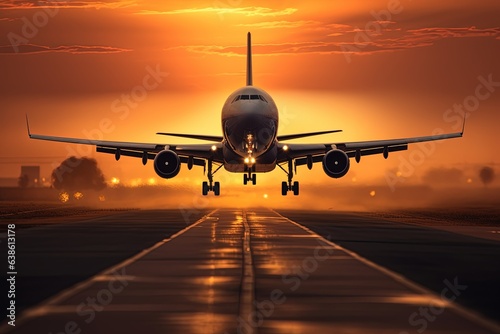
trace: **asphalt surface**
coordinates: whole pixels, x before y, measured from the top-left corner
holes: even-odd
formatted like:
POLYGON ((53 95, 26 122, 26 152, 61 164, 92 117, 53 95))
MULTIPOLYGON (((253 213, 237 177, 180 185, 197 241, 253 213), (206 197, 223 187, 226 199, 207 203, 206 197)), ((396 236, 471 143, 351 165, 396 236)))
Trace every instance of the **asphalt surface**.
POLYGON ((101 217, 79 220, 17 230, 16 241, 18 272, 16 286, 17 315, 15 328, 3 323, 0 332, 27 333, 358 333, 500 333, 499 320, 500 298, 498 290, 500 241, 478 237, 487 231, 472 228, 455 233, 449 225, 446 230, 349 213, 327 212, 275 211, 267 209, 221 209, 186 212, 178 210, 146 210, 109 213, 101 217))

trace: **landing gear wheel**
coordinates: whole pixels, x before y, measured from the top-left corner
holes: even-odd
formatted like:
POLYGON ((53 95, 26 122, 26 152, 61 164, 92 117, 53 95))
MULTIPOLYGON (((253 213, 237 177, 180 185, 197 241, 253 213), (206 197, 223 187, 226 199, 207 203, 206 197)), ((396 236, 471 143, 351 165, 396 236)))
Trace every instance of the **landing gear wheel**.
POLYGON ((203 196, 206 196, 207 195, 209 191, 209 187, 208 182, 203 182, 202 185, 202 192, 203 196))
POLYGON ((251 178, 252 180, 252 184, 255 185, 256 185, 256 174, 253 174, 251 178))
POLYGON ((295 196, 299 195, 299 182, 297 181, 296 180, 293 184, 292 189, 295 196))
POLYGON ((248 174, 244 174, 243 182, 245 186, 246 184, 247 186, 248 180, 249 182, 247 175, 248 174))
POLYGON ((215 182, 213 187, 213 191, 215 195, 215 196, 219 196, 220 194, 220 182, 215 182))
POLYGON ((288 189, 288 185, 286 181, 283 181, 282 184, 282 195, 285 196, 287 195, 288 189))

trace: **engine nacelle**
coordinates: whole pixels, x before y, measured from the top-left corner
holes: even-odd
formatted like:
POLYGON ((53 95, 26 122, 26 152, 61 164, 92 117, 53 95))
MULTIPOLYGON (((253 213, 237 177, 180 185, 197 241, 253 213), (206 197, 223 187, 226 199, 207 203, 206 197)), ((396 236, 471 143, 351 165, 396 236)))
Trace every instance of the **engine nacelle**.
POLYGON ((335 178, 339 178, 344 176, 348 172, 350 165, 349 158, 346 153, 341 150, 337 149, 333 149, 328 152, 324 156, 322 165, 325 172, 329 177, 335 178))
POLYGON ((154 160, 154 169, 157 174, 158 175, 163 178, 169 179, 175 177, 179 173, 180 169, 180 160, 178 155, 174 152, 170 150, 163 150, 157 154, 154 160))

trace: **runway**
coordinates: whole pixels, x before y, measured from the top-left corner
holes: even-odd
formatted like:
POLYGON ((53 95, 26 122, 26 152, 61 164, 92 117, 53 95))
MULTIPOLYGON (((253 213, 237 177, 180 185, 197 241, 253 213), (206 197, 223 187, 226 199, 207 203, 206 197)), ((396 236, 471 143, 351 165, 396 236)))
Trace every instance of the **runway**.
POLYGON ((366 333, 500 333, 498 309, 500 297, 495 285, 500 279, 498 268, 500 242, 486 238, 477 238, 481 228, 458 232, 409 224, 355 213, 282 211, 260 209, 176 210, 143 210, 111 213, 98 217, 18 230, 18 304, 24 311, 17 317, 15 330, 4 323, 0 332, 27 333, 366 333))

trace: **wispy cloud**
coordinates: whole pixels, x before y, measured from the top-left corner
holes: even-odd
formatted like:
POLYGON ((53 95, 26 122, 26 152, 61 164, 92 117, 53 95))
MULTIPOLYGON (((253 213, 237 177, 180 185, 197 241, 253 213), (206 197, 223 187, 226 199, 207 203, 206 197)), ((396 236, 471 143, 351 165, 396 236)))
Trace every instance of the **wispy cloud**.
POLYGON ((420 29, 408 30, 409 33, 419 36, 427 36, 437 38, 452 38, 475 37, 500 36, 500 28, 493 28, 479 29, 473 26, 471 27, 447 28, 424 28, 420 29))
MULTIPOLYGON (((364 33, 364 31, 345 25, 332 26, 337 29, 338 35, 334 33, 327 35, 323 41, 310 41, 275 44, 254 44, 254 54, 268 56, 310 54, 318 54, 322 55, 347 53, 361 55, 368 55, 383 52, 392 52, 415 48, 432 46, 440 40, 451 38, 470 38, 487 37, 500 39, 500 28, 493 28, 479 29, 475 27, 449 28, 426 28, 403 31, 397 28, 391 30, 386 28, 391 34, 380 33, 357 43, 353 37, 358 33, 364 33)), ((209 55, 216 55, 228 57, 243 57, 246 53, 245 45, 237 46, 203 45, 176 46, 166 50, 182 49, 188 52, 209 55)))
POLYGON ((30 1, 8 0, 0 0, 0 9, 32 9, 55 8, 92 8, 96 9, 109 8, 121 8, 130 6, 135 5, 135 1, 47 1, 30 1))
POLYGON ((225 14, 237 14, 246 16, 250 17, 254 16, 267 17, 273 17, 290 15, 296 12, 298 10, 295 8, 288 8, 280 10, 275 10, 270 8, 262 7, 243 7, 239 8, 231 7, 206 7, 204 8, 192 8, 180 9, 168 11, 164 11, 144 10, 137 12, 137 14, 146 15, 175 15, 186 14, 209 13, 213 13, 222 15, 225 14))
POLYGON ((18 45, 18 53, 13 49, 11 45, 0 46, 0 54, 6 55, 19 54, 30 54, 53 53, 85 54, 105 54, 118 53, 132 51, 131 49, 118 48, 109 46, 98 46, 76 45, 70 45, 53 47, 31 44, 24 45, 18 45))
POLYGON ((302 27, 319 24, 319 22, 315 21, 310 21, 303 20, 299 21, 274 21, 254 23, 244 24, 237 24, 236 26, 252 28, 260 29, 264 29, 287 28, 295 28, 302 27))

